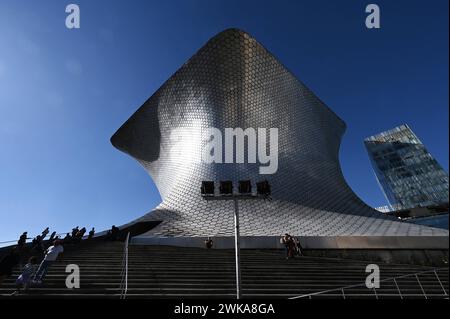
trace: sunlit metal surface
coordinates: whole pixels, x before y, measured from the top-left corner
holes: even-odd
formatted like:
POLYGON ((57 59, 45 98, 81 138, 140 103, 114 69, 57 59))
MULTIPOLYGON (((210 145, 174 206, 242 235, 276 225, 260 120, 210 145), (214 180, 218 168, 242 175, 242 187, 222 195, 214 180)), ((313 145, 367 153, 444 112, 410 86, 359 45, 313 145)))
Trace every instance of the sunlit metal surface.
POLYGON ((384 216, 361 201, 348 186, 343 177, 338 160, 340 142, 346 124, 254 39, 242 30, 230 29, 215 36, 188 61, 115 133, 111 140, 114 146, 138 160, 153 178, 164 200, 159 206, 139 220, 163 220, 161 224, 147 235, 157 236, 233 236, 233 201, 203 201, 200 191, 201 180, 233 180, 236 186, 239 180, 252 180, 254 188, 257 181, 268 179, 272 188, 272 201, 248 200, 239 202, 242 236, 277 236, 286 232, 301 236, 337 236, 448 235, 447 231, 400 222, 384 216), (204 144, 200 136, 200 130, 208 127, 225 128, 279 128, 279 170, 274 175, 259 175, 259 164, 207 164, 197 160, 204 144), (191 129, 189 134, 174 135, 173 130, 178 128, 191 129))

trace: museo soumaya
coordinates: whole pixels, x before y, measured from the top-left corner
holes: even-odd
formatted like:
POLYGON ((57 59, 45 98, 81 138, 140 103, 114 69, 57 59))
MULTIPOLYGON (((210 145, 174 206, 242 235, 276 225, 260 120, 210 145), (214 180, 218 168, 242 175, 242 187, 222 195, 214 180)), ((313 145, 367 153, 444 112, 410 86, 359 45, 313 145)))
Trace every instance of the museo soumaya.
POLYGON ((271 200, 239 200, 240 228, 244 247, 279 247, 278 237, 285 233, 301 237, 305 248, 443 248, 448 247, 448 230, 440 229, 403 222, 383 214, 368 206, 353 192, 344 179, 339 162, 340 142, 346 128, 346 123, 248 33, 235 29, 228 29, 212 38, 159 88, 112 136, 111 141, 116 148, 136 159, 152 177, 163 200, 154 210, 129 224, 145 221, 158 222, 156 227, 132 239, 137 242, 183 245, 197 245, 203 237, 215 237, 217 245, 229 246, 226 241, 234 235, 233 212, 235 208, 233 201, 219 200, 204 200, 200 190, 203 181, 229 181, 236 185, 242 180, 250 181, 252 186, 264 179, 271 184, 271 200), (207 161, 193 160, 207 157, 207 161), (205 137, 201 132, 208 132, 205 137))

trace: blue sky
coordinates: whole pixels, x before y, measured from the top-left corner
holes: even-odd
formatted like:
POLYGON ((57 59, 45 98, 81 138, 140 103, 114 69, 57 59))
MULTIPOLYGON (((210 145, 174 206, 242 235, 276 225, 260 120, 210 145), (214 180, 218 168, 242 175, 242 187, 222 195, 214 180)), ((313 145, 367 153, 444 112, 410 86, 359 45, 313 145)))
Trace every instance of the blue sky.
POLYGON ((44 1, 0 0, 0 241, 15 239, 24 229, 35 235, 48 225, 60 232, 67 231, 75 225, 95 226, 99 230, 131 221, 149 211, 160 202, 159 195, 151 179, 137 162, 112 147, 108 139, 155 90, 211 37, 228 27, 238 27, 250 33, 268 49, 348 124, 340 155, 344 176, 357 194, 370 205, 377 206, 386 204, 377 185, 362 141, 365 137, 403 123, 408 123, 448 173, 448 0, 418 1, 373 1, 381 7, 381 30, 365 29, 365 7, 370 1, 259 1, 255 0, 103 1, 44 1), (79 4, 81 11, 81 29, 71 31, 65 27, 65 6, 70 3, 79 4))

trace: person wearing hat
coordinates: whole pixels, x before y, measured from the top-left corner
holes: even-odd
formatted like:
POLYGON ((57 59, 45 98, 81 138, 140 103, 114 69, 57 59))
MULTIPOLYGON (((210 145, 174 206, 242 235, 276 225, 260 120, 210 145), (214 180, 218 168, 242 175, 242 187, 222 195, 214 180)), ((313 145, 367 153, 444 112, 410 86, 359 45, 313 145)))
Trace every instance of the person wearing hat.
POLYGON ((51 246, 46 250, 44 259, 42 261, 38 269, 35 274, 34 278, 33 283, 40 284, 42 283, 42 281, 47 273, 48 269, 57 259, 60 254, 63 253, 64 249, 62 245, 60 240, 55 240, 54 245, 51 246))

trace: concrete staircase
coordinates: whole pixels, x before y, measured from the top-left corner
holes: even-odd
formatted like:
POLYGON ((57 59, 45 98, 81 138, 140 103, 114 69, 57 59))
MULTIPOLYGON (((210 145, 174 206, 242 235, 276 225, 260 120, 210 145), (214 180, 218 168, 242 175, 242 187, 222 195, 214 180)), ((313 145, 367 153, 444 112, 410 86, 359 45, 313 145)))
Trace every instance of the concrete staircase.
MULTIPOLYGON (((145 246, 131 245, 129 249, 128 298, 235 298, 235 271, 234 250, 212 250, 163 246, 145 246)), ((310 257, 302 257, 285 261, 283 252, 267 250, 243 250, 241 254, 242 264, 243 298, 288 298, 361 283, 360 287, 344 289, 345 298, 375 298, 374 291, 366 288, 364 284, 366 276, 365 269, 368 262, 310 257)), ((71 298, 119 298, 124 244, 120 242, 100 242, 93 244, 82 244, 67 251, 60 260, 51 267, 43 286, 35 288, 14 298, 46 298, 50 297, 71 298), (80 289, 66 289, 65 284, 65 267, 69 264, 76 264, 80 267, 81 283, 80 289)), ((415 276, 398 279, 397 282, 403 298, 448 298, 444 293, 449 291, 448 268, 438 271, 439 282, 433 272, 419 275, 420 285, 415 276)), ((412 274, 429 269, 425 267, 408 265, 380 264, 381 279, 412 274)), ((400 298, 399 292, 393 280, 381 283, 381 288, 376 291, 378 298, 400 298)), ((20 272, 17 268, 12 276, 0 288, 0 297, 9 298, 14 289, 14 281, 20 272)), ((318 295, 311 298, 343 298, 341 289, 318 295)))
MULTIPOLYGON (((13 298, 25 297, 26 298, 69 298, 86 297, 93 298, 97 297, 104 298, 118 298, 121 279, 123 253, 124 247, 124 242, 112 242, 106 241, 92 244, 88 243, 84 243, 74 246, 65 246, 65 251, 59 260, 53 264, 50 268, 42 286, 38 287, 34 287, 27 292, 13 298), (64 272, 68 264, 77 264, 80 269, 80 289, 68 289, 65 284, 65 280, 69 273, 64 272)), ((0 287, 0 297, 8 297, 15 289, 14 283, 20 272, 18 266, 13 275, 4 282, 0 287)))
MULTIPOLYGON (((129 286, 127 298, 158 298, 162 297, 175 298, 222 298, 235 296, 235 269, 234 250, 214 250, 153 246, 130 246, 129 286)), ((374 291, 367 289, 364 285, 367 274, 365 270, 368 263, 358 261, 307 257, 285 260, 283 252, 266 250, 262 251, 252 250, 242 250, 241 254, 243 298, 287 298, 357 284, 364 284, 361 287, 346 290, 346 298, 356 297, 361 298, 375 298, 374 291)), ((381 279, 417 273, 428 269, 421 266, 381 264, 381 279)), ((433 273, 418 276, 428 298, 443 298, 444 291, 433 273)), ((415 277, 398 279, 398 285, 404 298, 424 298, 421 288, 415 277)), ((379 297, 400 298, 394 281, 383 283, 377 293, 379 297)), ((439 271, 439 279, 448 293, 448 269, 439 271)), ((335 292, 319 295, 313 298, 343 298, 340 290, 335 292)))

